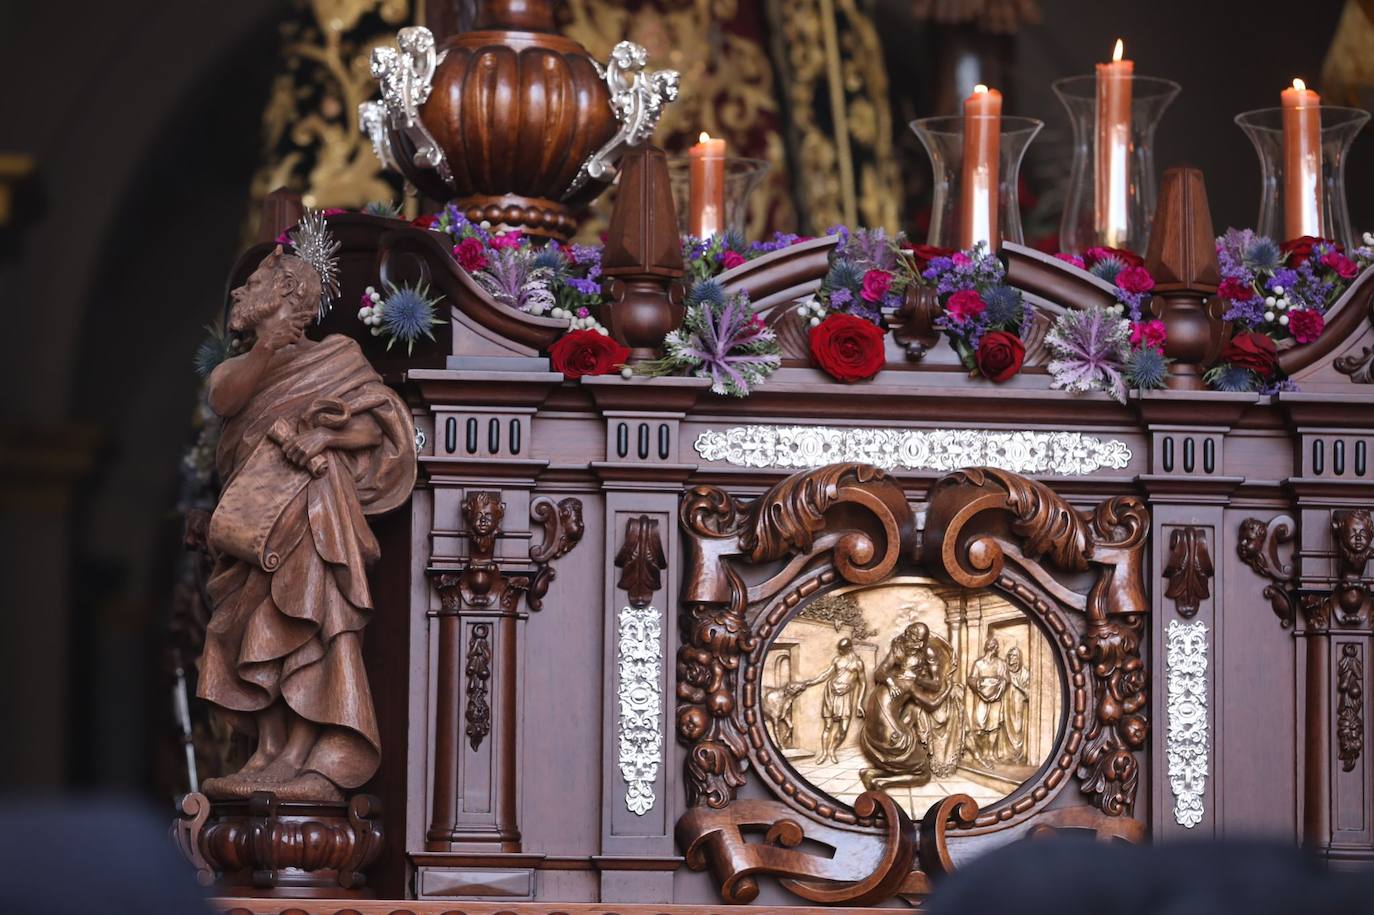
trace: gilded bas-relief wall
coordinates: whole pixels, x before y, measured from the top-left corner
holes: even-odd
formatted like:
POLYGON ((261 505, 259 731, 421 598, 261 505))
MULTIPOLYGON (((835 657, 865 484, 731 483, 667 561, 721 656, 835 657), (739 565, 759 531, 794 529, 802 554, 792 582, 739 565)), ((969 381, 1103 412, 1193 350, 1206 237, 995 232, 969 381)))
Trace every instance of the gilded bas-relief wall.
POLYGON ((1054 749, 1062 717, 1063 689, 1047 639, 1024 612, 998 593, 941 586, 926 579, 906 578, 871 587, 832 591, 806 603, 770 645, 766 657, 762 710, 771 738, 800 777, 836 800, 849 805, 866 789, 881 788, 890 794, 917 819, 930 805, 953 794, 967 793, 984 807, 1012 793, 1038 770, 1054 749))

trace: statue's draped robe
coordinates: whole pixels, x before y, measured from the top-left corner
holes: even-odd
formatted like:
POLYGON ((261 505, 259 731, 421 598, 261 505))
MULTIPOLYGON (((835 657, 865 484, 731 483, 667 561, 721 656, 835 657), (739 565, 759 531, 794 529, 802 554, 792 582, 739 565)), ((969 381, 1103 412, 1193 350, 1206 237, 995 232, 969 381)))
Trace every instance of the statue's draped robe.
POLYGON ((247 406, 225 422, 216 462, 226 493, 257 447, 279 447, 264 439, 273 423, 285 418, 294 432, 309 428, 308 412, 322 400, 347 403, 356 422, 374 422, 382 435, 378 445, 358 450, 325 450, 326 470, 316 478, 301 470, 293 478, 300 487, 273 523, 267 544, 276 561, 275 569, 223 552, 211 537, 216 561, 208 586, 213 611, 201 664, 198 694, 221 708, 236 729, 255 734, 254 714, 281 698, 295 713, 322 726, 321 733, 304 766, 343 788, 358 788, 374 774, 380 759, 380 740, 361 652, 361 637, 373 609, 365 569, 381 555, 365 516, 389 511, 407 500, 416 475, 413 428, 406 405, 385 385, 350 338, 333 336, 303 350, 293 346, 275 355, 247 406))

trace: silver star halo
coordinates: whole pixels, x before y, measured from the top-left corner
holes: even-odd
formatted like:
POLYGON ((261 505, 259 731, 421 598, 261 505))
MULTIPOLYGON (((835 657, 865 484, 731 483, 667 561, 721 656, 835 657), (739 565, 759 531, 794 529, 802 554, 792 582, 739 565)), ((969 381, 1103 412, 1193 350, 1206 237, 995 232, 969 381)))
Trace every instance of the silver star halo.
POLYGON ((320 279, 321 289, 318 320, 322 320, 340 293, 338 253, 342 246, 329 229, 323 212, 316 209, 306 209, 296 227, 288 234, 295 254, 315 270, 320 279))

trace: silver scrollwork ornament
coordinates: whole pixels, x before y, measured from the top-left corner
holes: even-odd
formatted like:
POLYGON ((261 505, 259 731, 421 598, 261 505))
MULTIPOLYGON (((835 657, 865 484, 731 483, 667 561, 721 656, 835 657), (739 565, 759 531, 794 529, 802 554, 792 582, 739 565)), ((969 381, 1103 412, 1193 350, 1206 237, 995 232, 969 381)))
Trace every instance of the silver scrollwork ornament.
POLYGON ((661 678, 663 666, 660 612, 652 606, 640 607, 625 606, 618 613, 617 659, 618 663, 618 765, 626 787, 625 802, 628 810, 639 816, 646 814, 655 804, 654 786, 662 763, 663 749, 662 719, 663 707, 661 678))
MULTIPOLYGON (((442 56, 436 54, 435 38, 428 28, 420 26, 403 28, 397 33, 397 47, 380 46, 373 50, 370 65, 371 76, 380 84, 385 127, 402 136, 414 147, 413 161, 418 167, 434 169, 446 184, 452 185, 452 175, 444 154, 419 117, 419 109, 429 98, 436 68, 442 56)), ((379 143, 367 117, 360 107, 363 130, 373 138, 374 146, 384 166, 393 167, 396 161, 390 142, 379 143), (390 151, 388 155, 381 153, 384 148, 390 151)))
POLYGON ((598 73, 603 77, 610 92, 610 105, 620 126, 612 138, 585 161, 564 196, 572 195, 590 180, 611 181, 616 176, 618 159, 627 148, 640 145, 649 139, 659 122, 665 105, 678 97, 681 74, 674 70, 647 70, 648 56, 646 49, 634 42, 621 41, 613 48, 608 63, 604 68, 597 64, 598 73))
POLYGON ((1207 626, 1201 621, 1185 622, 1171 620, 1166 630, 1167 716, 1166 759, 1171 792, 1175 797, 1174 818, 1178 824, 1191 829, 1202 821, 1204 814, 1203 800, 1209 769, 1209 710, 1207 696, 1207 626))

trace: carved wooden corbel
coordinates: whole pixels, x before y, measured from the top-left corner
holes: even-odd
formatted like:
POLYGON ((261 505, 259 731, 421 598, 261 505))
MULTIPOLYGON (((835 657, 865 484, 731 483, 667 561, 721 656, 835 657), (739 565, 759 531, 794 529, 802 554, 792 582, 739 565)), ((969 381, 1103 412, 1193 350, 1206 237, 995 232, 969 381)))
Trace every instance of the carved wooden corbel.
POLYGON ((632 607, 647 607, 661 586, 661 574, 668 566, 660 535, 658 520, 645 515, 627 519, 624 542, 614 559, 615 567, 622 569, 617 586, 626 592, 632 607))
POLYGON ((1295 574, 1292 565, 1281 561, 1278 550, 1281 545, 1293 542, 1297 526, 1290 516, 1281 514, 1267 521, 1249 517, 1241 522, 1236 549, 1238 557, 1259 575, 1270 580, 1262 592, 1264 597, 1269 600, 1282 628, 1289 628, 1294 624, 1296 604, 1290 589, 1295 574))
POLYGON ((531 503, 530 518, 542 527, 544 536, 540 545, 531 547, 529 555, 537 567, 528 591, 527 602, 532 610, 543 610, 543 600, 555 576, 553 561, 569 553, 580 541, 585 531, 580 500, 573 497, 564 498, 556 504, 548 497, 538 497, 531 503))
POLYGON ((932 489, 924 542, 926 564, 965 587, 982 588, 995 582, 1008 558, 1043 586, 1084 611, 1088 625, 1076 653, 1093 667, 1097 714, 1088 732, 1076 772, 1082 789, 1104 813, 1117 816, 1133 813, 1140 770, 1134 754, 1143 748, 1148 731, 1146 686, 1149 678, 1139 652, 1146 604, 1142 568, 1150 517, 1143 503, 1135 497, 1115 497, 1100 504, 1090 513, 1080 513, 1042 483, 994 468, 977 468, 954 472, 938 481, 932 489), (1085 599, 1065 589, 1038 565, 1042 559, 1065 572, 1081 572, 1097 566, 1098 576, 1085 599), (988 513, 1003 515, 1001 524, 988 513))
POLYGON ((1198 611, 1202 602, 1210 596, 1209 580, 1214 574, 1213 564, 1207 546, 1205 529, 1190 525, 1172 530, 1170 537, 1170 553, 1163 573, 1168 582, 1164 596, 1174 601, 1177 612, 1185 618, 1192 618, 1198 611))

